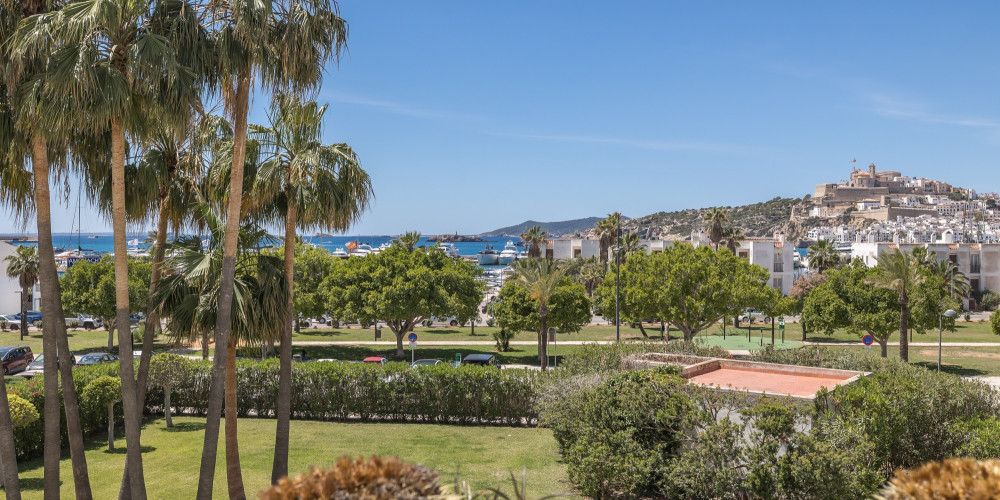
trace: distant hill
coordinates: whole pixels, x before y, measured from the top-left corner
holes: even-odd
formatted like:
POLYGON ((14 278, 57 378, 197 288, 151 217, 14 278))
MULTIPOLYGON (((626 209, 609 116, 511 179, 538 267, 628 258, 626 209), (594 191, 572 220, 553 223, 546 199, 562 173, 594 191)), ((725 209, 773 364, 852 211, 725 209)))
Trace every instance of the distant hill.
POLYGON ((524 222, 520 224, 501 228, 480 234, 480 236, 487 237, 518 236, 528 228, 538 225, 552 236, 572 235, 578 232, 582 233, 588 229, 592 229, 601 218, 597 217, 590 217, 586 218, 565 221, 551 222, 541 222, 530 220, 524 222))
MULTIPOLYGON (((776 231, 782 231, 788 240, 800 239, 813 227, 824 225, 825 219, 811 219, 806 217, 813 203, 809 198, 783 198, 777 197, 767 201, 742 206, 722 207, 729 210, 731 225, 742 229, 746 237, 760 237, 771 236, 776 231)), ((704 227, 703 217, 710 208, 702 208, 667 212, 661 212, 629 220, 624 226, 629 230, 645 236, 683 239, 689 237, 693 230, 704 227)))

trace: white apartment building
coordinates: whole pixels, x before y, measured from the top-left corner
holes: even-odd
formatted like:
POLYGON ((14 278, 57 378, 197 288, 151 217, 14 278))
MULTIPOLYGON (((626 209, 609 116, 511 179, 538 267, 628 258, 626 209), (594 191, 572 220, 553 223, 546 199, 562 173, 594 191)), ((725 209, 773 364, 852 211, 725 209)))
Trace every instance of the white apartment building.
MULTIPOLYGON (((784 236, 777 232, 773 238, 747 238, 742 241, 737 249, 737 255, 744 258, 768 271, 771 275, 768 284, 785 295, 789 293, 794 280, 794 244, 784 241, 784 236)), ((691 243, 696 246, 710 243, 704 232, 692 232, 691 243)))
MULTIPOLYGON (((4 241, 0 241, 0 315, 12 315, 20 312, 21 289, 17 278, 9 278, 6 273, 7 269, 6 257, 16 253, 16 246, 4 241)), ((33 296, 34 300, 30 309, 39 310, 40 296, 39 288, 37 284, 33 291, 33 296)))
POLYGON ((881 208, 881 204, 879 201, 869 200, 865 200, 857 202, 856 207, 859 211, 873 210, 881 208))
POLYGON ((1000 290, 1000 244, 995 243, 989 244, 974 243, 970 244, 942 243, 854 243, 851 250, 851 259, 858 258, 868 266, 877 266, 879 256, 897 249, 906 252, 910 252, 917 247, 923 247, 935 252, 939 260, 950 260, 958 265, 959 270, 967 276, 973 291, 1000 290))

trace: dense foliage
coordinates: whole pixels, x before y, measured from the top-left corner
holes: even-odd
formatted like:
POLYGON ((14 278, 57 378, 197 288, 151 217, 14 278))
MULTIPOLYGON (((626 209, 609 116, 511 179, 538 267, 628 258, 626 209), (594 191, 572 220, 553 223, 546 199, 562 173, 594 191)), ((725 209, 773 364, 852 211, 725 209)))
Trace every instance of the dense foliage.
MULTIPOLYGON (((748 308, 778 313, 780 293, 766 285, 771 274, 728 251, 717 251, 707 246, 694 247, 687 244, 676 244, 667 247, 661 252, 648 255, 641 252, 630 256, 621 266, 621 303, 622 317, 633 322, 655 318, 665 321, 682 332, 687 341, 725 316, 733 316, 748 308)), ((614 317, 616 287, 615 272, 613 266, 595 293, 599 311, 606 316, 614 317)))
MULTIPOLYGON (((114 265, 111 257, 107 256, 98 262, 79 261, 68 268, 59 281, 63 307, 68 314, 82 313, 101 319, 104 327, 109 333, 109 350, 113 347, 110 332, 114 332, 116 320, 115 279, 114 265)), ((148 261, 130 259, 128 265, 129 272, 128 283, 130 313, 146 312, 152 268, 148 261)))
MULTIPOLYGON (((514 280, 510 280, 501 288, 493 309, 493 316, 498 326, 509 332, 528 331, 538 331, 540 324, 539 305, 538 300, 531 297, 525 287, 514 280)), ((548 306, 547 326, 562 332, 578 332, 580 328, 590 322, 590 303, 583 286, 567 277, 562 280, 551 297, 548 306)))

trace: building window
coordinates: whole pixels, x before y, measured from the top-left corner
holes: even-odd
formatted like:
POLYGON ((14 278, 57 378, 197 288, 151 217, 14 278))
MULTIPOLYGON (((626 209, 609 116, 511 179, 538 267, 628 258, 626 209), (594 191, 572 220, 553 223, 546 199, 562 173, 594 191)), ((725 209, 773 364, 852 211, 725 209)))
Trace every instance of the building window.
POLYGON ((749 252, 747 251, 740 251, 739 253, 739 257, 742 258, 749 260, 749 252))
POLYGON ((775 277, 772 281, 772 287, 779 291, 783 290, 783 278, 779 277, 775 277))
POLYGON ((970 286, 973 292, 977 292, 980 291, 979 280, 980 279, 971 279, 970 282, 970 286))
POLYGON ((970 273, 980 273, 980 254, 972 254, 970 257, 970 273))

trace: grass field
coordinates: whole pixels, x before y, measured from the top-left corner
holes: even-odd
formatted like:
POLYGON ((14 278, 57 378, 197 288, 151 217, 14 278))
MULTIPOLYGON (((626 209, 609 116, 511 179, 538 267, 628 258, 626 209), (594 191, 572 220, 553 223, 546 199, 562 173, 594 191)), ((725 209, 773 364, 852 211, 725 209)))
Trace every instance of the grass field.
MULTIPOLYGON (((1000 376, 1000 347, 943 347, 942 352, 942 371, 961 376, 1000 376)), ((937 369, 937 347, 914 347, 910 346, 910 362, 931 369, 937 369)), ((888 357, 898 358, 898 345, 888 345, 888 357)), ((830 348, 835 349, 848 349, 860 352, 864 350, 864 347, 848 346, 830 348)), ((879 356, 879 348, 876 344, 870 351, 870 355, 879 356)))
MULTIPOLYGON (((397 456, 406 461, 424 464, 440 473, 440 484, 453 484, 456 473, 476 490, 497 486, 512 495, 508 471, 513 471, 520 479, 523 468, 527 467, 527 487, 529 498, 572 491, 552 433, 546 429, 533 428, 450 426, 418 424, 376 424, 291 421, 290 472, 294 475, 306 472, 311 465, 328 468, 340 456, 397 456)), ((182 417, 174 419, 176 428, 167 430, 162 419, 147 420, 142 436, 144 469, 149 499, 195 498, 203 439, 203 418, 182 417)), ((256 498, 258 492, 269 484, 273 455, 275 421, 267 419, 241 419, 239 423, 240 453, 247 498, 256 498)), ((125 456, 123 435, 116 439, 117 451, 107 452, 106 436, 88 441, 87 458, 94 498, 117 498, 125 456)), ((25 499, 42 498, 42 464, 40 459, 20 464, 21 483, 25 499)), ((220 439, 214 491, 216 498, 227 498, 224 454, 224 441, 220 439)), ((65 450, 61 465, 62 497, 74 497, 68 450, 65 450)))

